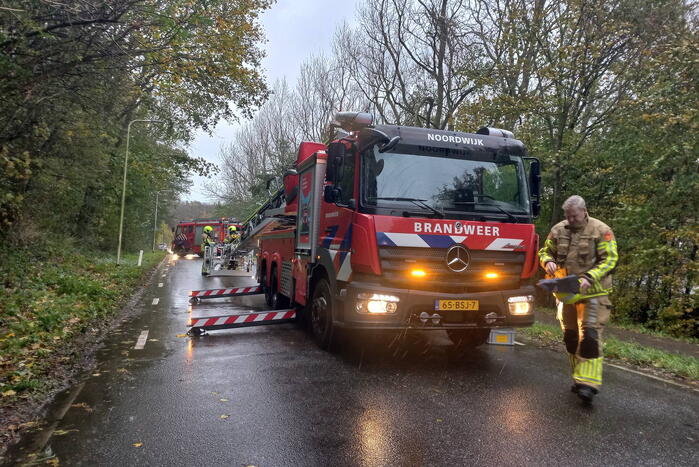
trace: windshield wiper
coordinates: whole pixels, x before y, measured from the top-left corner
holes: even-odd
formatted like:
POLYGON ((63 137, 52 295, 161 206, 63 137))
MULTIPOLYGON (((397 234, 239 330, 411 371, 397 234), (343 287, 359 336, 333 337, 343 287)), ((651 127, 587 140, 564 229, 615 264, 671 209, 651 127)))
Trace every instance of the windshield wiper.
MULTIPOLYGON (((500 206, 494 203, 482 203, 488 206, 491 206, 497 209, 501 212, 508 216, 508 220, 509 219, 516 223, 518 222, 518 219, 510 212, 504 209, 500 206)), ((484 194, 477 194, 476 197, 481 198, 489 199, 495 201, 497 201, 492 196, 484 194)), ((472 201, 465 202, 451 201, 455 204, 471 204, 475 206, 476 202, 472 201)))
MULTIPOLYGON (((516 223, 518 222, 518 219, 510 212, 504 209, 500 206, 494 203, 487 203, 487 205, 495 207, 497 209, 508 216, 508 217, 516 223)), ((477 194, 479 195, 475 195, 479 198, 484 198, 496 201, 492 196, 484 194, 477 194)))
POLYGON ((444 218, 444 213, 440 211, 426 203, 427 199, 422 199, 402 197, 373 197, 369 199, 376 200, 406 201, 411 202, 419 207, 429 210, 435 215, 441 217, 439 218, 444 218))

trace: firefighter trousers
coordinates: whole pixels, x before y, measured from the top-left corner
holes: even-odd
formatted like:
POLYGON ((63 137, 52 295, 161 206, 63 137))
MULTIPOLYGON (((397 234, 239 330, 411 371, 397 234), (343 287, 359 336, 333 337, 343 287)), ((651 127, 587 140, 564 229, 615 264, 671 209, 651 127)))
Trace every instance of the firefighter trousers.
POLYGON ((558 303, 558 316, 563 332, 563 338, 568 355, 574 383, 586 385, 598 389, 602 383, 602 364, 603 360, 602 345, 602 335, 604 327, 609 318, 611 306, 608 296, 601 296, 583 300, 574 304, 558 303))

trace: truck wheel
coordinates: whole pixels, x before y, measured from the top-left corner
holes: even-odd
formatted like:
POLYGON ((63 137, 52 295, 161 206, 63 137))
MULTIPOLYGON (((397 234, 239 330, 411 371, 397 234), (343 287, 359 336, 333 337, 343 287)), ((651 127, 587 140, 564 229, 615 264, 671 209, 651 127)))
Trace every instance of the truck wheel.
POLYGON ((486 342, 490 333, 490 329, 462 329, 458 330, 447 330, 447 334, 454 344, 457 349, 471 349, 480 346, 486 342))
POLYGON ((266 280, 266 274, 264 270, 261 273, 260 278, 261 278, 260 282, 267 306, 272 307, 272 298, 271 285, 267 287, 266 280))
POLYGON ((310 305, 310 322, 312 334, 315 341, 320 348, 326 350, 331 350, 333 335, 332 308, 332 296, 330 286, 327 280, 323 278, 318 281, 315 285, 312 299, 310 305))
POLYGON ((270 306, 275 310, 283 309, 288 308, 289 303, 288 298, 278 292, 278 287, 277 274, 275 269, 272 273, 271 285, 270 286, 271 301, 270 306))

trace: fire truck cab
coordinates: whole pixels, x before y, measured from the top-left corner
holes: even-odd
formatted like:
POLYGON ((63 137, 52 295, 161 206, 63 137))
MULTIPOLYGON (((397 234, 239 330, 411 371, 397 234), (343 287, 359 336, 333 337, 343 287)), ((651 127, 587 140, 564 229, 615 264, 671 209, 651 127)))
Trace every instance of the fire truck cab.
POLYGON ((474 134, 404 126, 372 125, 370 114, 345 112, 337 115, 335 125, 343 130, 342 136, 328 144, 305 142, 300 145, 296 163, 284 178, 284 205, 274 210, 272 221, 259 234, 258 278, 270 305, 278 309, 293 305, 301 310, 319 347, 328 348, 337 329, 372 330, 445 330, 457 346, 471 347, 485 343, 491 328, 530 326, 533 322, 534 289, 531 280, 537 266, 538 239, 532 222, 539 212, 540 165, 537 159, 528 157, 524 145, 505 130, 483 128, 474 134))

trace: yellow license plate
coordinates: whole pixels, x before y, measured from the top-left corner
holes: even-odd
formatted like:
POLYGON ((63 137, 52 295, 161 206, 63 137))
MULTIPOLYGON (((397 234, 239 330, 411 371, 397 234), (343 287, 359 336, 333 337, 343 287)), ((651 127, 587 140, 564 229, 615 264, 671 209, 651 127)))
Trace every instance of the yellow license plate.
POLYGON ((450 299, 445 300, 435 300, 435 310, 450 311, 474 311, 479 310, 479 300, 450 299))

